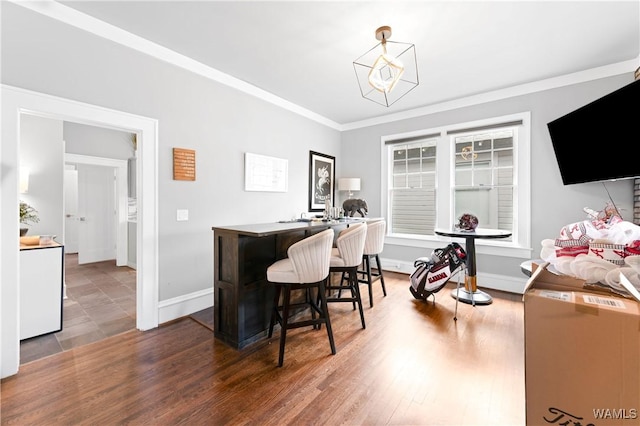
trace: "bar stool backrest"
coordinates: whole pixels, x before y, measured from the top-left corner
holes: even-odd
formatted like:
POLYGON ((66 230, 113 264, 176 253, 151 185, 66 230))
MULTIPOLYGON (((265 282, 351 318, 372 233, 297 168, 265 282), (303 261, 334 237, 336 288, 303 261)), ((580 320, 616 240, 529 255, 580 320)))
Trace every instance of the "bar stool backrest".
POLYGON ((386 229, 386 220, 376 220, 378 221, 368 222, 367 227, 367 233, 364 250, 364 255, 373 255, 380 254, 383 250, 385 233, 386 229))
POLYGON ((367 224, 363 222, 363 223, 354 224, 340 232, 336 242, 339 253, 344 263, 342 266, 346 267, 357 266, 362 262, 362 257, 364 253, 364 247, 368 229, 367 228, 367 224))
POLYGON ((298 283, 312 283, 324 280, 329 274, 331 251, 334 235, 333 229, 327 229, 295 243, 289 247, 287 253, 298 279, 298 283))

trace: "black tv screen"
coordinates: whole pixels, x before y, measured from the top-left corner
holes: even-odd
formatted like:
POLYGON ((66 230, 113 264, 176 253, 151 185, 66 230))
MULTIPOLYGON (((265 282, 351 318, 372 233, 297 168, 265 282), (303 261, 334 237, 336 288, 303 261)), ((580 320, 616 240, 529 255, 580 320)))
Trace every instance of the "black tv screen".
POLYGON ((640 159, 638 153, 640 138, 640 113, 637 108, 640 97, 640 79, 617 90, 547 124, 556 158, 564 185, 598 181, 640 177, 640 159))

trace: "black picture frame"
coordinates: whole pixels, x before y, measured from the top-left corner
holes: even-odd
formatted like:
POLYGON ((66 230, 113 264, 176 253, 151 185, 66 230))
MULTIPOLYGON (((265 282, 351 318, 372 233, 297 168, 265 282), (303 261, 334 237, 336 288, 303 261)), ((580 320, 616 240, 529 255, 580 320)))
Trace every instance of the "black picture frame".
POLYGON ((309 161, 309 212, 316 212, 325 210, 325 203, 328 198, 331 206, 333 207, 335 187, 335 157, 310 150, 309 161))

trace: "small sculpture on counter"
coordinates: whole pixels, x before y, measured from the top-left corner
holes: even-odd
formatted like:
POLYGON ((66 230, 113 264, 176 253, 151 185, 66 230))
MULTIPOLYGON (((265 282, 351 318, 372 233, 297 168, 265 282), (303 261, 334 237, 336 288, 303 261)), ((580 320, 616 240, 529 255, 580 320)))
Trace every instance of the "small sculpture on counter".
POLYGON ((477 228, 478 224, 478 218, 474 215, 469 213, 465 213, 460 217, 458 225, 456 225, 457 230, 468 231, 473 231, 477 228))
POLYGON ((361 199, 348 199, 343 202, 343 208, 345 216, 353 217, 356 212, 359 213, 364 218, 368 212, 368 207, 366 201, 361 199))

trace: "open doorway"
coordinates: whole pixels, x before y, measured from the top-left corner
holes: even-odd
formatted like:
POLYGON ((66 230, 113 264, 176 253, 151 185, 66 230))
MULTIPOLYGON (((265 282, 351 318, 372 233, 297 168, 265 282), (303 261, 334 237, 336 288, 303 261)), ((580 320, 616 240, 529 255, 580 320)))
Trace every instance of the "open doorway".
MULTIPOLYGON (((20 161, 20 116, 25 113, 127 131, 137 135, 138 148, 137 155, 140 165, 138 173, 138 226, 136 232, 137 251, 136 266, 136 329, 147 330, 158 326, 158 280, 157 189, 157 121, 144 117, 8 86, 2 86, 2 117, 3 161, 6 172, 3 176, 3 190, 0 195, 2 204, 18 206, 18 173, 20 161)), ((1 305, 2 317, 1 343, 2 377, 7 377, 17 373, 20 365, 19 336, 20 313, 18 308, 20 300, 19 281, 19 254, 16 248, 19 234, 18 212, 16 208, 15 215, 7 214, 1 220, 0 236, 2 247, 0 254, 4 266, 0 274, 3 284, 1 305)))
MULTIPOLYGON (((21 334, 20 353, 21 364, 97 341, 136 328, 136 269, 127 265, 129 248, 135 253, 135 223, 129 223, 130 217, 127 213, 128 199, 136 185, 136 175, 128 173, 128 162, 135 154, 135 134, 30 115, 24 115, 22 119, 20 160, 36 171, 31 180, 33 190, 20 194, 41 207, 40 218, 47 223, 44 227, 35 227, 34 231, 41 234, 53 230, 58 233, 58 226, 62 225, 62 235, 56 236, 56 242, 64 246, 62 318, 52 318, 56 324, 62 324, 62 329, 51 333, 21 334), (56 152, 64 151, 64 161, 57 155, 45 155, 48 150, 56 152), (64 175, 62 188, 52 182, 57 182, 62 171, 64 175), (94 153, 111 156, 101 157, 89 155, 94 153), (129 224, 132 231, 129 239, 129 224)), ((42 331, 57 329, 42 324, 42 331)), ((21 311, 21 320, 26 321, 26 311, 21 311)))
POLYGON ((65 253, 78 253, 78 263, 83 264, 114 259, 117 266, 129 265, 135 269, 136 239, 135 191, 136 181, 135 173, 128 173, 131 158, 127 159, 108 158, 74 154, 67 152, 65 156, 64 173, 64 233, 65 253))
MULTIPOLYGON (((129 195, 135 195, 135 174, 128 173, 128 160, 80 155, 67 152, 75 147, 72 141, 65 146, 63 205, 64 209, 64 235, 60 241, 64 246, 64 275, 62 309, 62 330, 20 341, 20 360, 22 364, 135 329, 136 323, 135 216, 128 215, 129 195)), ((87 152, 87 145, 93 143, 103 147, 110 143, 117 145, 119 141, 112 131, 81 125, 83 146, 87 152)), ((77 133, 64 131, 65 140, 77 138, 77 133)), ((130 150, 121 150, 120 156, 130 156, 134 154, 132 145, 130 150)), ((64 129, 71 127, 78 129, 79 125, 65 123, 64 129)), ((135 135, 127 134, 123 139, 131 141, 135 135)), ((118 149, 111 149, 112 155, 117 156, 118 149)), ((23 140, 23 145, 30 142, 23 140)))

